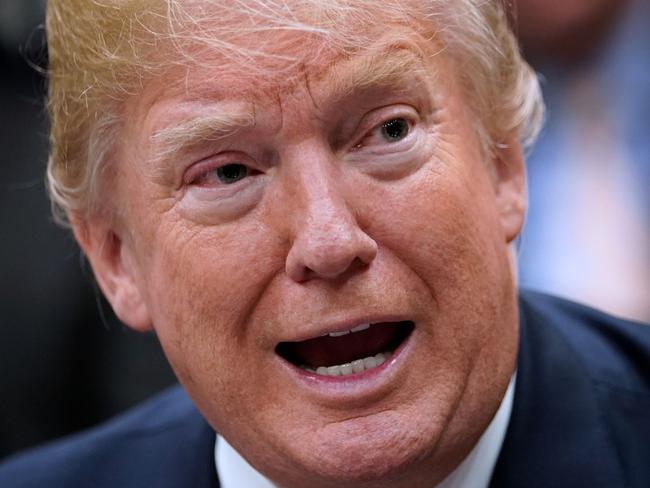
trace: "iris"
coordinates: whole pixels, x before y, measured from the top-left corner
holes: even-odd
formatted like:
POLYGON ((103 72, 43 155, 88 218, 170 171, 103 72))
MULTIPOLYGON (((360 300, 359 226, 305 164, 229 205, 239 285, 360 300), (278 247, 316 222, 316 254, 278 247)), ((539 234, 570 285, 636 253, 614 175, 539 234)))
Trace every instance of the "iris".
POLYGON ((216 173, 218 178, 221 183, 228 184, 233 184, 247 176, 248 172, 248 168, 242 164, 236 163, 230 163, 232 164, 227 164, 216 169, 216 173))
POLYGON ((396 118, 398 119, 393 119, 386 122, 381 126, 381 132, 385 139, 391 142, 395 142, 400 140, 407 136, 409 131, 409 125, 407 121, 402 118, 396 118))

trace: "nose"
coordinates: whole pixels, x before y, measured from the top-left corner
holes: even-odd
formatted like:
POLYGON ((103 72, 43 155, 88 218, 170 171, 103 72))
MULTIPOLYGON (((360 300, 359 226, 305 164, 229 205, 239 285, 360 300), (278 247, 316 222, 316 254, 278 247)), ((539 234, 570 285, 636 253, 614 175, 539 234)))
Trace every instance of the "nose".
POLYGON ((303 187, 296 193, 301 195, 300 204, 294 205, 292 215, 293 241, 286 259, 286 272, 290 279, 300 282, 318 278, 332 280, 355 268, 364 268, 374 260, 378 247, 376 242, 361 228, 338 187, 332 175, 312 175, 299 183, 303 187))

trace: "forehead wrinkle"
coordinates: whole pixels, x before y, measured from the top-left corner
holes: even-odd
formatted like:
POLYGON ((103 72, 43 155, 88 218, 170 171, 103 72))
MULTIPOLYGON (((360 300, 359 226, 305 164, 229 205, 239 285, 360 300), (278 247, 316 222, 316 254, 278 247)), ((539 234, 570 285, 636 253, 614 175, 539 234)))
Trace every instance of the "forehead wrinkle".
POLYGON ((285 120, 284 119, 284 109, 282 101, 282 98, 279 93, 276 93, 275 97, 276 95, 277 104, 279 108, 279 127, 278 131, 282 131, 284 124, 285 120))
POLYGON ((304 71, 304 82, 306 90, 307 95, 309 98, 312 104, 316 109, 313 115, 314 118, 322 123, 327 121, 320 116, 322 109, 319 105, 318 101, 312 89, 312 83, 307 71, 304 71))

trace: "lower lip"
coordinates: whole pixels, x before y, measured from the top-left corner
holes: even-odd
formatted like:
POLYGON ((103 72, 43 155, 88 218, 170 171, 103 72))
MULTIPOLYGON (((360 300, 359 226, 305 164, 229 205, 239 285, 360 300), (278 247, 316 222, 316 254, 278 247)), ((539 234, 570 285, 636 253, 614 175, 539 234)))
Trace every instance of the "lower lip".
POLYGON ((381 365, 361 373, 344 376, 329 376, 321 375, 307 371, 283 359, 282 363, 289 369, 292 375, 296 376, 302 384, 313 390, 322 391, 328 394, 332 400, 339 394, 345 396, 349 393, 354 393, 355 397, 363 394, 366 389, 375 390, 390 382, 391 379, 405 361, 412 346, 415 328, 390 356, 381 365))

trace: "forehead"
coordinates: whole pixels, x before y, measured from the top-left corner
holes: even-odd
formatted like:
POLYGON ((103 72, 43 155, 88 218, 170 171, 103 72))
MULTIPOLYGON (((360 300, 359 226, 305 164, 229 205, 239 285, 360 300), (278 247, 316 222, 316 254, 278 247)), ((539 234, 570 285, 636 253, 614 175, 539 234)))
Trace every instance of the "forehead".
POLYGON ((324 84, 330 85, 330 91, 343 96, 356 89, 366 89, 378 85, 400 85, 405 79, 423 77, 432 58, 440 54, 431 40, 428 47, 412 32, 399 31, 379 39, 366 49, 353 53, 328 51, 310 59, 308 50, 286 64, 279 64, 276 68, 241 66, 237 64, 222 64, 217 67, 209 65, 187 65, 161 82, 163 92, 200 98, 221 99, 245 99, 261 103, 291 93, 299 87, 314 88, 324 84))
MULTIPOLYGON (((243 36, 211 38, 199 36, 201 41, 194 40, 187 44, 162 45, 158 55, 164 68, 164 76, 156 76, 142 93, 150 101, 159 97, 177 97, 217 99, 243 99, 256 103, 277 99, 301 87, 312 88, 325 80, 342 95, 353 88, 364 88, 420 75, 433 58, 444 57, 444 44, 436 32, 429 31, 413 21, 405 25, 394 19, 385 23, 377 22, 370 25, 357 25, 354 37, 344 31, 347 27, 337 25, 321 32, 311 32, 302 27, 293 30, 279 29, 270 31, 265 29, 254 37, 243 36)), ((204 36, 221 35, 222 26, 217 26, 204 36)), ((233 25, 231 31, 238 32, 239 25, 233 25)))
MULTIPOLYGON (((145 16, 126 13, 111 29, 129 37, 121 43, 131 45, 142 65, 155 66, 153 76, 159 78, 162 71, 175 73, 179 84, 191 82, 192 90, 200 89, 200 79, 182 80, 209 67, 218 74, 217 82, 231 90, 251 88, 266 92, 270 86, 288 87, 306 73, 316 77, 339 58, 351 56, 372 49, 379 49, 379 44, 399 43, 400 33, 433 40, 436 36, 429 10, 419 2, 387 0, 380 2, 361 0, 287 0, 280 2, 270 2, 259 0, 179 0, 167 2, 167 10, 145 16)), ((149 78, 145 71, 143 80, 149 78)))

